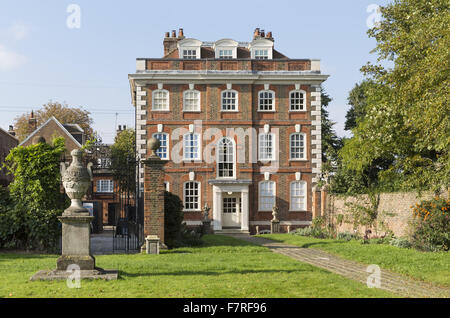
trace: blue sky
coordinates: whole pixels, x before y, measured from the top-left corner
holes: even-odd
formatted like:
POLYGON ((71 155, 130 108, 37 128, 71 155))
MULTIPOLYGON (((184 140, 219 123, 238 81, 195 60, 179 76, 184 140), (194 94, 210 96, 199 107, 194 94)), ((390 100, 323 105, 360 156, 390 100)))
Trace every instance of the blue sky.
POLYGON ((331 119, 336 122, 335 130, 343 137, 348 91, 363 78, 358 69, 368 61, 375 61, 376 57, 369 52, 375 47, 375 41, 367 36, 367 20, 373 17, 373 11, 366 12, 371 4, 385 5, 388 0, 322 0, 234 1, 144 1, 140 0, 116 1, 55 0, 35 1, 16 0, 11 1, 1 0, 0 8, 0 127, 7 129, 17 115, 37 109, 50 100, 64 102, 72 106, 82 106, 93 113, 94 127, 100 134, 105 142, 113 142, 117 112, 117 124, 134 126, 134 109, 131 103, 127 74, 135 72, 135 58, 140 57, 161 57, 163 50, 162 43, 165 32, 182 27, 186 36, 205 41, 213 41, 223 38, 232 38, 238 41, 250 41, 255 27, 273 32, 276 49, 291 58, 318 58, 322 60, 322 72, 331 76, 324 86, 333 100, 329 107, 331 119), (66 22, 71 13, 66 11, 70 4, 77 4, 81 10, 80 28, 69 28, 66 22))

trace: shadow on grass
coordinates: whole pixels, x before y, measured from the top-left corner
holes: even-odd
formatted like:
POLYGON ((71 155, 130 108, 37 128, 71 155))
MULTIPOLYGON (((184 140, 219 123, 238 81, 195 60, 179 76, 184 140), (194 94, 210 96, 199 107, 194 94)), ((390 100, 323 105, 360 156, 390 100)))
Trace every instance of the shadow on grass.
MULTIPOLYGON (((288 244, 292 245, 293 248, 307 248, 311 247, 315 245, 330 245, 348 243, 348 241, 342 240, 337 240, 329 241, 329 239, 322 239, 314 238, 318 240, 322 240, 324 241, 312 242, 308 242, 299 244, 298 242, 291 242, 283 241, 283 240, 270 237, 258 236, 259 237, 276 242, 281 243, 288 244)), ((285 248, 284 245, 283 248, 285 248)))
POLYGON ((289 274, 291 273, 308 272, 309 274, 310 270, 308 269, 297 269, 293 270, 247 270, 225 271, 187 271, 165 272, 139 273, 130 273, 125 271, 119 270, 119 277, 122 276, 122 278, 128 277, 128 278, 148 276, 199 276, 197 275, 204 276, 217 276, 229 274, 239 274, 243 275, 248 274, 263 274, 285 273, 289 274))
POLYGON ((60 255, 54 254, 42 252, 36 252, 18 251, 16 250, 12 251, 4 250, 0 250, 0 261, 7 260, 22 259, 26 258, 27 259, 51 259, 56 258, 60 255))

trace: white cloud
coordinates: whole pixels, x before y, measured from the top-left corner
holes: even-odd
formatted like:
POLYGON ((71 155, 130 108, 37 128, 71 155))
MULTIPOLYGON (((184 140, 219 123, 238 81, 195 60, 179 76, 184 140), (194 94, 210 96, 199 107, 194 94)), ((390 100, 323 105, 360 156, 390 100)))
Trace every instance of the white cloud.
POLYGON ((7 30, 7 34, 15 40, 22 40, 26 38, 28 36, 29 32, 29 28, 24 24, 20 22, 15 22, 14 24, 10 26, 7 30))
POLYGON ((5 47, 0 44, 0 71, 5 70, 10 70, 22 65, 27 62, 27 58, 24 56, 14 52, 10 51, 5 47))

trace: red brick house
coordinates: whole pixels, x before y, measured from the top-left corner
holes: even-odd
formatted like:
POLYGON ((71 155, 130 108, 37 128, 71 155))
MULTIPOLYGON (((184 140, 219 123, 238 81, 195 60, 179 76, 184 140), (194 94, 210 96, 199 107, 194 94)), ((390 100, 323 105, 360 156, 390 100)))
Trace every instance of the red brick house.
POLYGON ((14 131, 12 126, 10 126, 8 131, 6 131, 0 127, 0 186, 7 186, 12 180, 12 176, 7 174, 6 168, 2 168, 2 166, 11 149, 15 148, 19 142, 15 135, 14 131))
MULTIPOLYGON (((278 206, 282 232, 310 224, 315 206, 313 191, 321 176, 321 99, 320 86, 328 77, 320 72, 320 61, 315 59, 292 59, 275 50, 273 34, 256 28, 252 42, 240 42, 230 39, 207 42, 185 37, 181 28, 177 36, 175 31, 166 34, 164 41, 164 56, 160 58, 137 58, 137 72, 129 75, 132 98, 136 111, 137 151, 143 160, 147 155, 147 140, 153 136, 162 142, 158 154, 162 160, 166 160, 165 171, 166 188, 183 200, 186 225, 199 225, 202 218, 202 209, 206 203, 211 209, 210 214, 215 232, 231 229, 253 233, 270 228, 273 205, 278 206)), ((143 190, 144 168, 139 168, 140 186, 143 190)))

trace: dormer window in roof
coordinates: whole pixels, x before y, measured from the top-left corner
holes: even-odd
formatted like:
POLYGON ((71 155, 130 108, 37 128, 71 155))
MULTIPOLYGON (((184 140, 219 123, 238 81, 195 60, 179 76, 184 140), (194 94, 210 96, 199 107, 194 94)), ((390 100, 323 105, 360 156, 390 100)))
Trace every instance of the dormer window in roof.
POLYGON ((267 59, 271 60, 273 57, 273 50, 274 42, 268 39, 264 38, 260 38, 251 42, 249 46, 249 49, 251 53, 251 58, 254 59, 267 59))
POLYGON ((223 40, 216 41, 213 46, 213 47, 215 51, 215 58, 218 59, 233 59, 237 58, 237 52, 238 42, 235 41, 231 39, 221 39, 223 40))
POLYGON ((189 38, 188 39, 184 39, 178 42, 177 47, 178 45, 179 57, 179 58, 184 59, 200 59, 201 57, 201 48, 202 42, 198 40, 189 38))

